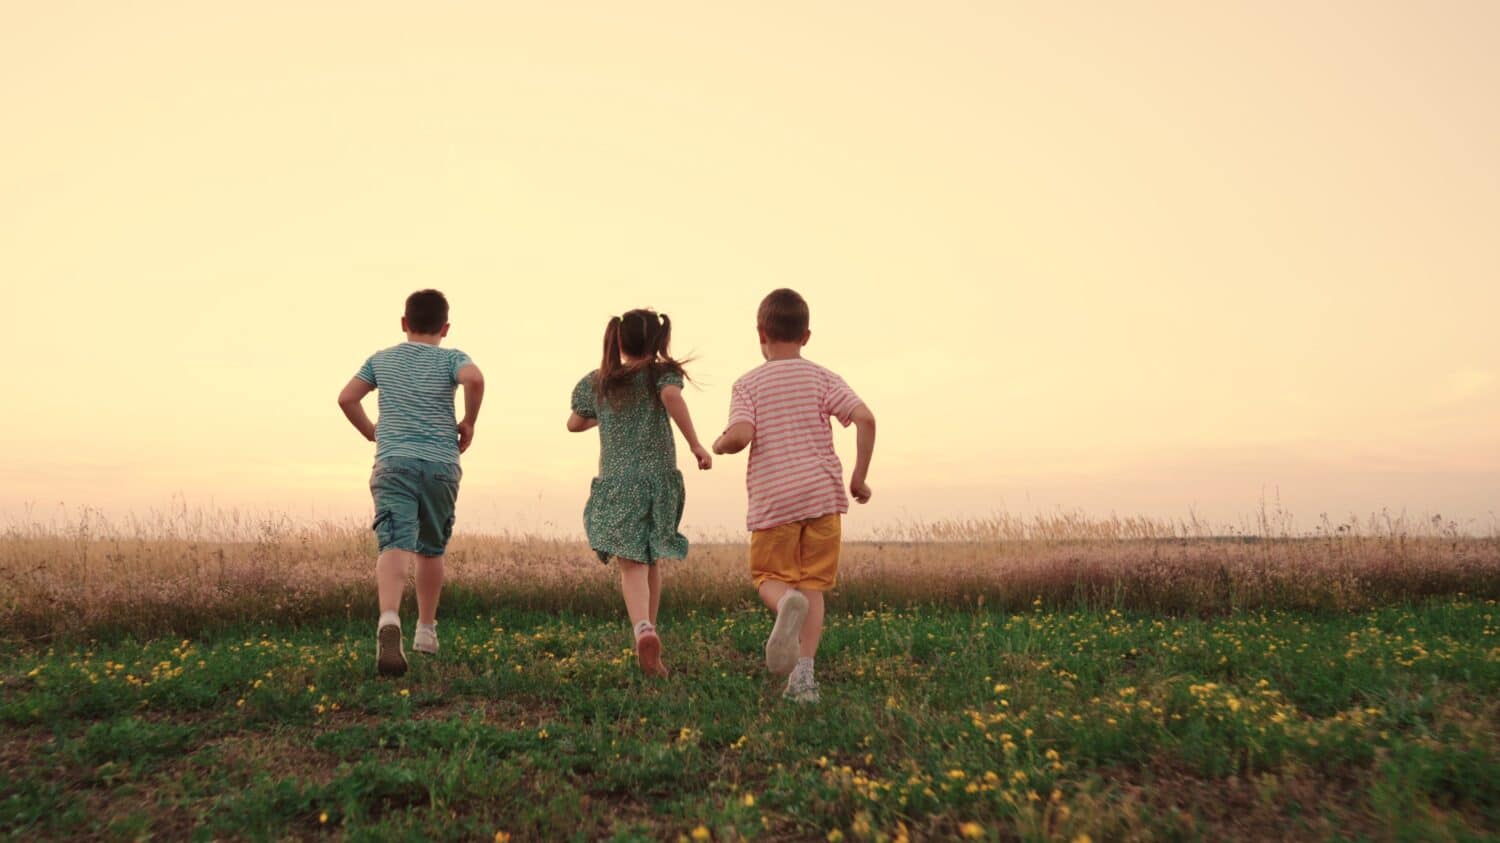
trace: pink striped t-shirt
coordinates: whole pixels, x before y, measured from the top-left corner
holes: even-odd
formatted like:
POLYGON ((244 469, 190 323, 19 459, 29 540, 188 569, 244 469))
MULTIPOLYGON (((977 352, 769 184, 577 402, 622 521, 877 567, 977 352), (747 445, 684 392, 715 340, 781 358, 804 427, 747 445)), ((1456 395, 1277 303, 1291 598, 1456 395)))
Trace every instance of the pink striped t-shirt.
POLYGON ((741 377, 733 386, 728 425, 749 422, 755 429, 750 449, 747 473, 748 506, 747 525, 750 532, 848 510, 848 498, 844 488, 841 463, 834 449, 830 417, 847 427, 861 401, 840 376, 810 361, 796 358, 769 361, 741 377))

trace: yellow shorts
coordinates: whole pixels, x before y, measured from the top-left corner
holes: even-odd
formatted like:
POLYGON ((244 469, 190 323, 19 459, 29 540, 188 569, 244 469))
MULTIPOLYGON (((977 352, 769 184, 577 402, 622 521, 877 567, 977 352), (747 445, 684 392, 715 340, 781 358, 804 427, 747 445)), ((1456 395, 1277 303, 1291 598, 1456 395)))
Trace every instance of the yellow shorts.
POLYGON ((801 589, 824 590, 832 588, 836 582, 841 544, 841 516, 836 513, 816 518, 804 520, 752 532, 750 542, 750 565, 753 581, 757 588, 767 580, 784 582, 801 589))

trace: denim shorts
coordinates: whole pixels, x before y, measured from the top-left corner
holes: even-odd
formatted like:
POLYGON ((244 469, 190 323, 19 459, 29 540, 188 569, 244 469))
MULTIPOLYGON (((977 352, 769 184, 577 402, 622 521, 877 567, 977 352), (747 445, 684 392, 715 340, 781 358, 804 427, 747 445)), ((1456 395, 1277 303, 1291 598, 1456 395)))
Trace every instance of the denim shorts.
POLYGON ((442 556, 453 532, 455 505, 462 473, 458 465, 403 457, 388 457, 378 461, 371 472, 370 487, 374 501, 375 517, 372 527, 376 535, 380 551, 400 549, 426 556, 442 556))

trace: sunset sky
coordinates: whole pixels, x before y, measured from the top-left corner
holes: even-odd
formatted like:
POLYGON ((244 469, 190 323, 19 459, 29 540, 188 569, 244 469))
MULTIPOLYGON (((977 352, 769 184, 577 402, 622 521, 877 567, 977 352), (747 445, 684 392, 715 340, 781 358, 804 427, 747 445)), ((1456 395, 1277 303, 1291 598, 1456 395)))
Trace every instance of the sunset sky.
MULTIPOLYGON (((137 513, 171 503, 286 512, 296 518, 365 517, 371 448, 346 424, 333 399, 370 352, 398 341, 402 298, 418 287, 442 288, 453 304, 450 344, 471 354, 490 384, 459 503, 460 528, 578 532, 598 440, 563 431, 572 384, 595 365, 607 317, 643 305, 669 313, 698 387, 685 393, 706 441, 723 427, 732 380, 759 361, 753 311, 770 288, 793 286, 812 304, 811 358, 842 373, 880 418, 872 503, 856 512, 851 531, 925 518, 1071 509, 1235 521, 1277 497, 1303 523, 1386 508, 1452 517, 1488 533, 1500 512, 1500 218, 1500 2, 1349 2, 569 4, 509 3, 3 4, 0 13, 0 272, 8 318, 1 338, 7 411, 0 416, 0 516, 51 518, 61 505, 137 513)), ((742 527, 744 456, 687 475, 689 534, 742 527)), ((837 437, 849 465, 853 430, 837 437)))

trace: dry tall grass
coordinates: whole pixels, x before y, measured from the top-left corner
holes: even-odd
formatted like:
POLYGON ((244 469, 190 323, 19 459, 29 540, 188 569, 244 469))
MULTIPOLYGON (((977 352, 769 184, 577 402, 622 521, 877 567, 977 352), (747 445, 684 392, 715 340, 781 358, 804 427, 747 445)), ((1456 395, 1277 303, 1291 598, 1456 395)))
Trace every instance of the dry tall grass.
MULTIPOLYGON (((919 602, 1024 607, 1039 598, 1048 605, 1104 605, 1180 613, 1216 613, 1238 608, 1283 607, 1341 610, 1453 592, 1500 598, 1500 535, 1464 535, 1455 524, 1382 515, 1294 532, 1285 516, 1263 513, 1244 529, 1216 530, 1202 523, 1062 514, 1037 517, 1001 515, 983 519, 891 525, 872 540, 847 544, 836 599, 838 606, 858 608, 919 602)), ((299 622, 373 613, 373 537, 363 525, 349 523, 295 524, 289 520, 193 509, 118 523, 86 510, 61 524, 36 521, 11 525, 0 538, 0 637, 34 640, 74 637, 185 635, 219 625, 264 621, 299 622)), ((619 612, 613 573, 598 563, 583 542, 526 535, 459 535, 450 547, 447 610, 470 611, 501 603, 550 611, 619 612)), ((743 540, 696 542, 688 560, 667 568, 667 610, 724 608, 751 599, 743 540)))

